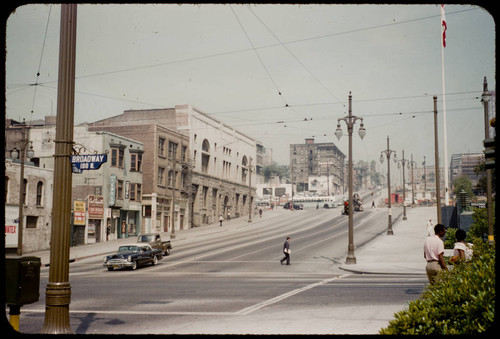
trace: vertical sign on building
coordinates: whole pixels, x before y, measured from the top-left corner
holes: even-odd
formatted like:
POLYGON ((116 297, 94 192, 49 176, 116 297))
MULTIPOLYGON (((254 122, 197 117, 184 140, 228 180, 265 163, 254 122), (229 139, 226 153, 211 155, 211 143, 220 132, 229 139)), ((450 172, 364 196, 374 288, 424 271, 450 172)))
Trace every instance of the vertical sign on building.
POLYGON ((110 206, 114 206, 115 204, 116 192, 116 185, 117 179, 116 175, 112 174, 110 176, 110 185, 109 200, 109 204, 110 206))
POLYGON ((73 211, 74 217, 73 224, 76 225, 83 225, 83 227, 86 223, 85 216, 85 201, 81 201, 75 200, 74 202, 73 211))

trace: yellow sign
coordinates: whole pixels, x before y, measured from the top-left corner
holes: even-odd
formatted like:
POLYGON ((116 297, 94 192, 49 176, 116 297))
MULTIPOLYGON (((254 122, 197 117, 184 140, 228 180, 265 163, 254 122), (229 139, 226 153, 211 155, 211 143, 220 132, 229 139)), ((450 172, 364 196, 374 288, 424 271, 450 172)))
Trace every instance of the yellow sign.
POLYGON ((85 201, 79 201, 75 200, 74 202, 73 213, 74 217, 73 218, 73 224, 76 225, 84 225, 86 224, 85 215, 85 201))

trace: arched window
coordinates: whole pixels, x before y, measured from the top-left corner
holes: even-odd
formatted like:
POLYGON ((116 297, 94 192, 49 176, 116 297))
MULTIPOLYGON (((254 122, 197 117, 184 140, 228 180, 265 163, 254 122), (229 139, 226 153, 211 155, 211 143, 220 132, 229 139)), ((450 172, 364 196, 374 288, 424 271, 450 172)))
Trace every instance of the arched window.
POLYGON ((209 143, 207 139, 204 139, 202 145, 202 173, 208 173, 210 157, 209 151, 210 153, 210 147, 209 143))
POLYGON ((40 181, 37 183, 36 200, 36 206, 42 206, 43 190, 43 183, 44 182, 40 181))
POLYGON ((204 139, 202 145, 202 151, 209 153, 210 152, 210 148, 209 141, 206 139, 204 139))
POLYGON ((245 184, 246 182, 248 168, 247 167, 247 157, 245 156, 243 156, 242 161, 241 173, 242 177, 242 183, 245 184))

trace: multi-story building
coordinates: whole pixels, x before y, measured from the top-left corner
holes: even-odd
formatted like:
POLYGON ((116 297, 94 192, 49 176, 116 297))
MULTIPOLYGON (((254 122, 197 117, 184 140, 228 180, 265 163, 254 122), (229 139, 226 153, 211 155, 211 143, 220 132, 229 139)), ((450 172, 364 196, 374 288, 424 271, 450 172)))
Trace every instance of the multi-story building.
MULTIPOLYGON (((79 126, 74 126, 73 134, 74 144, 73 148, 75 155, 106 155, 107 161, 97 169, 83 170, 79 173, 72 173, 72 194, 73 206, 72 245, 101 242, 118 238, 133 237, 141 232, 142 188, 143 184, 142 169, 143 143, 123 136, 107 132, 93 132, 88 130, 88 126, 84 124, 79 126)), ((29 131, 29 140, 33 140, 33 146, 36 156, 34 160, 40 168, 53 169, 54 165, 55 140, 56 132, 55 119, 47 117, 45 126, 30 126, 29 131)))
POLYGON ((191 167, 188 155, 189 137, 167 128, 155 122, 155 118, 149 118, 136 111, 128 111, 122 115, 91 123, 89 129, 93 131, 108 131, 121 135, 134 138, 142 142, 144 146, 144 154, 142 158, 143 179, 142 196, 143 209, 142 213, 143 227, 142 232, 171 232, 173 227, 177 229, 184 229, 187 225, 190 207, 188 203, 191 172, 191 167))
POLYGON ((452 184, 455 179, 460 176, 463 175, 467 176, 471 181, 473 187, 475 187, 480 177, 473 171, 478 165, 481 161, 484 161, 484 153, 468 153, 466 154, 453 154, 451 158, 450 165, 450 184, 452 184))
MULTIPOLYGON (((90 124, 92 129, 107 129, 113 126, 136 126, 136 134, 143 135, 142 126, 150 124, 161 126, 171 133, 173 147, 186 146, 185 158, 175 160, 178 172, 186 175, 185 179, 177 178, 180 182, 187 183, 188 187, 182 187, 179 197, 183 191, 187 196, 185 214, 181 212, 183 207, 176 204, 174 208, 188 217, 187 222, 190 227, 194 227, 218 221, 219 215, 237 217, 248 214, 252 209, 255 192, 255 177, 256 141, 233 128, 219 121, 207 114, 189 105, 179 105, 172 108, 145 110, 129 110, 120 115, 101 120, 90 124)), ((144 182, 150 180, 154 186, 158 186, 163 171, 161 166, 152 166, 153 173, 144 173, 144 182)), ((158 134, 155 141, 148 143, 144 142, 146 154, 154 149, 160 149, 163 142, 168 140, 162 140, 158 134)), ((173 161, 168 166, 175 168, 173 161)), ((168 222, 164 220, 160 220, 164 224, 168 222)), ((153 187, 152 194, 157 187, 153 187)))
POLYGON ((22 245, 22 249, 23 253, 46 249, 50 248, 52 203, 53 170, 36 167, 30 159, 26 159, 24 167, 24 189, 21 193, 20 184, 20 159, 14 160, 8 156, 5 162, 5 204, 4 208, 5 224, 5 245, 7 250, 17 248, 18 244, 19 209, 20 195, 23 202, 22 212, 23 216, 22 245))
POLYGON ((315 143, 313 138, 306 138, 304 144, 290 144, 290 163, 291 179, 298 192, 311 190, 313 188, 310 183, 310 178, 314 178, 315 182, 319 182, 318 177, 325 179, 320 181, 325 183, 323 186, 327 187, 325 194, 335 195, 343 193, 344 179, 344 166, 345 156, 334 143, 315 143))

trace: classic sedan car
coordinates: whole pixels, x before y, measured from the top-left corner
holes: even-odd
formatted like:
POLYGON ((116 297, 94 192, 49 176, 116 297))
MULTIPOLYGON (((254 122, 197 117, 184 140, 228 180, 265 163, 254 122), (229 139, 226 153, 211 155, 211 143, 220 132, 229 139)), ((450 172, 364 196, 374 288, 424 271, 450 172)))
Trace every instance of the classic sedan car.
POLYGON ((139 266, 150 264, 155 265, 164 257, 161 249, 153 249, 150 245, 142 243, 143 244, 129 244, 120 246, 117 253, 105 257, 103 265, 109 270, 111 271, 117 268, 128 268, 135 270, 139 266))

